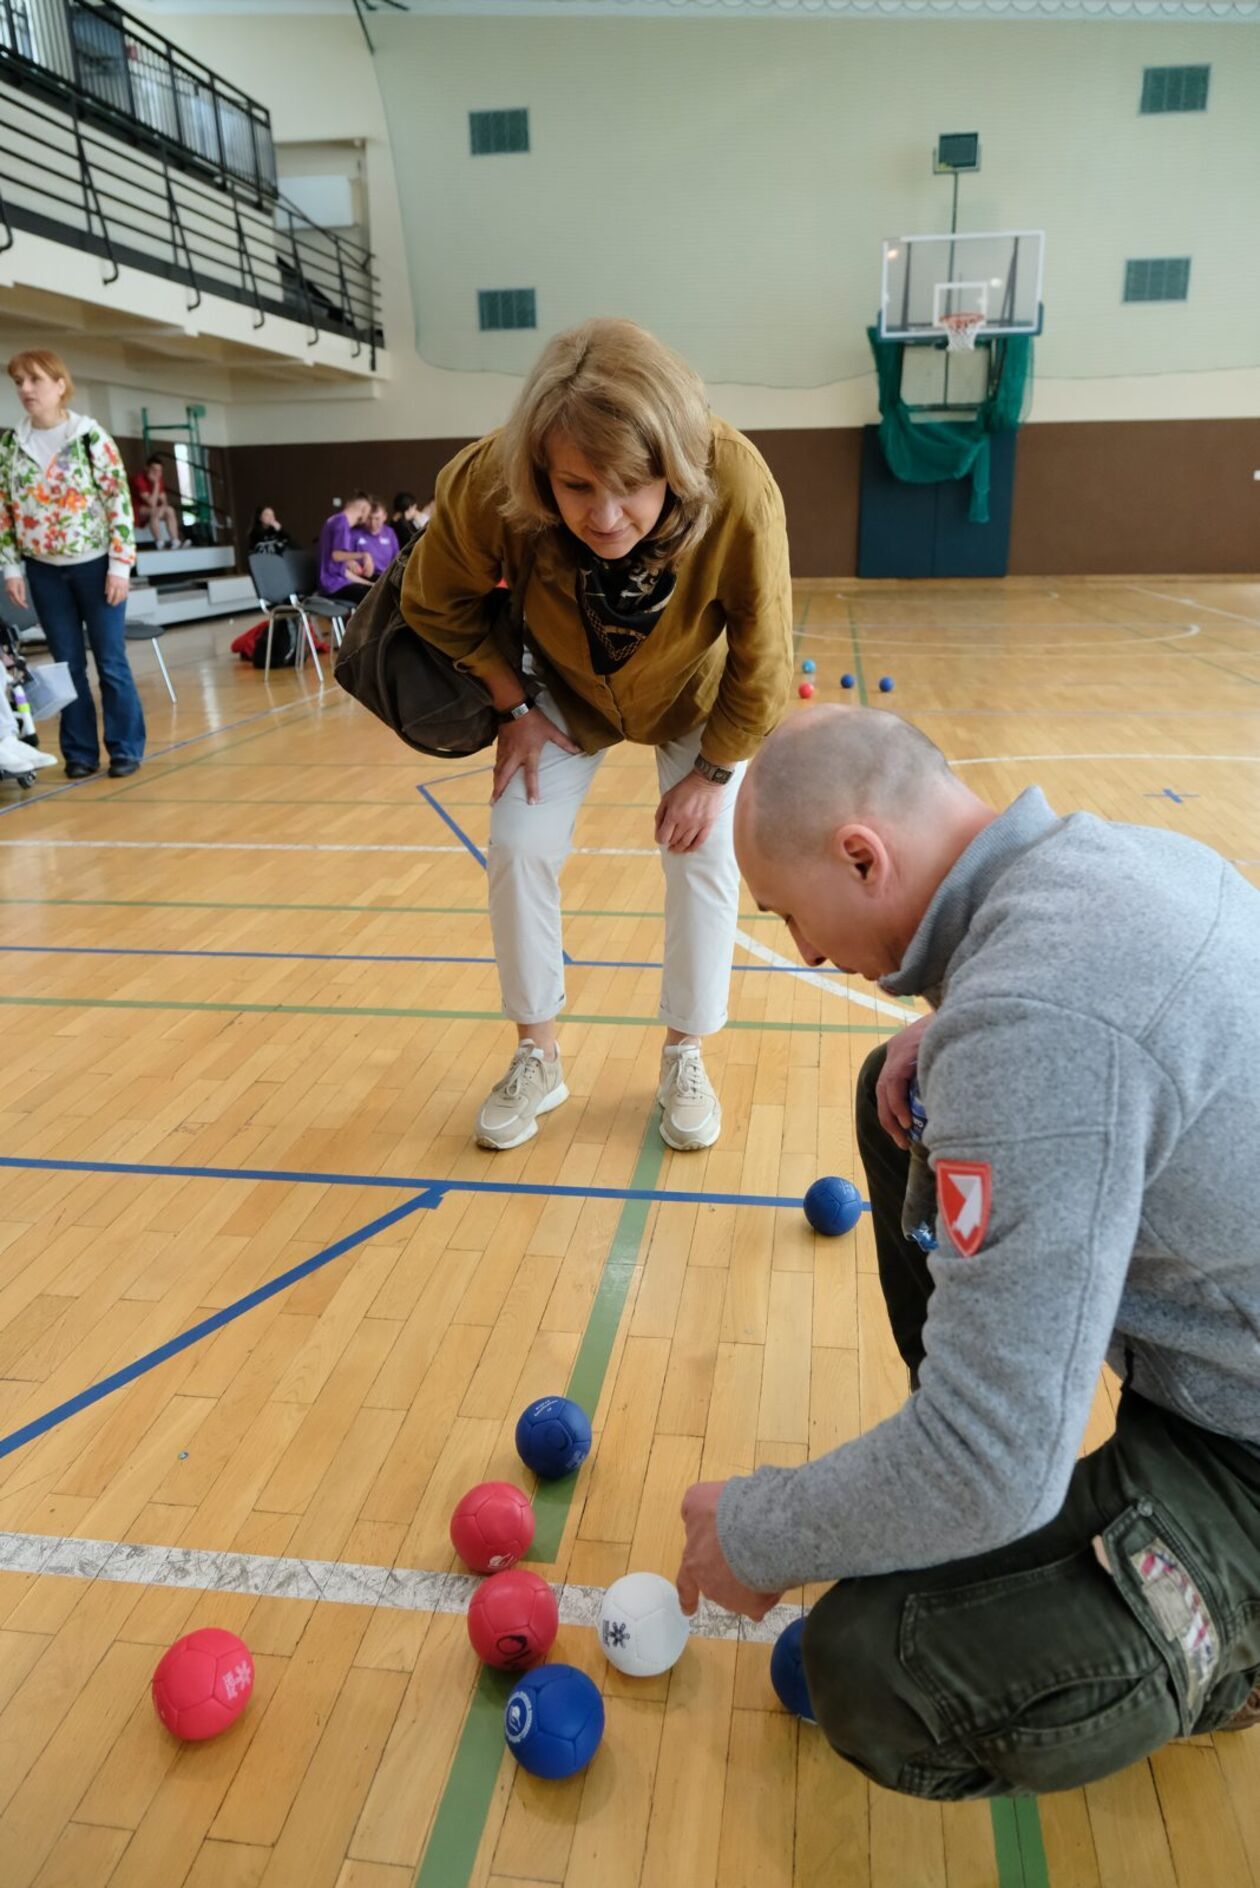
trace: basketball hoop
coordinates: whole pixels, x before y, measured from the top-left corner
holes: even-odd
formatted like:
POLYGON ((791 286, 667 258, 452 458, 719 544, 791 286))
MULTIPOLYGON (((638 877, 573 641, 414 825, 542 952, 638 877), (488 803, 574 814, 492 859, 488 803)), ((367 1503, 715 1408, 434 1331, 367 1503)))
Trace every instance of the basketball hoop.
POLYGON ((980 329, 984 324, 986 317, 982 310, 940 315, 936 324, 945 334, 949 352, 974 351, 980 329))

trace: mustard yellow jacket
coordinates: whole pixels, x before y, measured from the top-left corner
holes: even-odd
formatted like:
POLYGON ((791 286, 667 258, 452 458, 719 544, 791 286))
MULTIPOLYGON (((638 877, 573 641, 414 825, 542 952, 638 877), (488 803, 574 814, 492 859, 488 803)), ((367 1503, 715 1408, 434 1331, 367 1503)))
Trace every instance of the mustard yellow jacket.
POLYGON ((493 591, 501 576, 514 588, 523 569, 527 571, 523 602, 528 635, 545 663, 547 681, 578 745, 590 754, 623 740, 658 746, 703 727, 702 751, 709 761, 727 766, 751 756, 785 713, 793 670, 792 613, 785 514, 781 495, 763 459, 747 439, 723 421, 715 420, 713 476, 718 500, 705 538, 679 561, 677 587, 648 638, 623 667, 605 678, 594 673, 575 595, 576 568, 553 532, 546 535, 535 557, 525 534, 508 527, 498 509, 497 433, 464 449, 439 475, 433 518, 409 559, 402 591, 402 613, 418 634, 475 675, 504 646, 493 591))

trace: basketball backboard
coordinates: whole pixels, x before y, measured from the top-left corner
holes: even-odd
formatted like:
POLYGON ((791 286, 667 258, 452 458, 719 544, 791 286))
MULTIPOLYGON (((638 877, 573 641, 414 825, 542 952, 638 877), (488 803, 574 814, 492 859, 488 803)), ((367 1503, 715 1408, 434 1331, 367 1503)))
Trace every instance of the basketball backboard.
POLYGON ((944 318, 973 312, 984 317, 977 331, 980 339, 1041 332, 1044 231, 1010 231, 907 236, 884 241, 878 338, 914 342, 945 340, 944 318))

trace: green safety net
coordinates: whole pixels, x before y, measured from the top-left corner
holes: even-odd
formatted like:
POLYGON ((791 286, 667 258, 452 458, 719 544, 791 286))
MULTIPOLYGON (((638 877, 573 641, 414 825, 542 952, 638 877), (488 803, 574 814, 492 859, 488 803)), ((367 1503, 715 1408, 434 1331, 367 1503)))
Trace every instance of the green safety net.
POLYGON ((956 423, 916 422, 900 391, 904 342, 880 339, 873 327, 867 332, 875 360, 881 418, 879 437, 886 462, 896 477, 909 482, 927 483, 971 477, 970 521, 982 524, 989 521, 990 439, 995 432, 1016 430, 1025 414, 1031 390, 1032 336, 1018 335, 991 342, 990 391, 971 419, 956 423))

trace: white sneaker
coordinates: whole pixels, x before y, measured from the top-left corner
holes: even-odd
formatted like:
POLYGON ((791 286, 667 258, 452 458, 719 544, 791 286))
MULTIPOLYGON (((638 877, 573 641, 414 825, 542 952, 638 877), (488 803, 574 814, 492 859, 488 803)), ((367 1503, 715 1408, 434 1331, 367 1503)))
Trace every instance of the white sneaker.
POLYGON ((657 1098, 662 1110, 660 1133, 667 1145, 678 1151, 698 1150, 710 1146, 718 1139, 721 1128, 720 1103, 705 1071, 699 1039, 687 1037, 681 1044, 664 1048, 657 1098))
POLYGON ((559 1054, 549 1059, 530 1039, 522 1039, 506 1075, 494 1088, 479 1112, 476 1127, 476 1141, 479 1146, 504 1151, 517 1147, 537 1134, 537 1118, 560 1106, 570 1095, 563 1078, 559 1054))
POLYGON ((56 755, 33 747, 14 733, 0 737, 0 772, 22 775, 35 772, 39 769, 56 765, 56 755))

